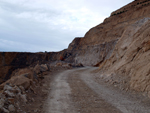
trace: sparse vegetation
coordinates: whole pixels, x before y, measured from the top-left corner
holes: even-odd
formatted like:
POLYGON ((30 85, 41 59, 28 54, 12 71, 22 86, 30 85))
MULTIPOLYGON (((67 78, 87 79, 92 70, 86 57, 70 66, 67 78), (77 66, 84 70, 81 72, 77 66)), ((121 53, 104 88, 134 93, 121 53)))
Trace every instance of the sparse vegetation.
MULTIPOLYGON (((149 2, 150 0, 146 0, 142 2, 137 2, 135 6, 135 4, 133 5, 130 6, 133 7, 134 7, 138 5, 145 6, 150 5, 150 2, 149 2), (148 3, 146 3, 147 1, 148 3)), ((110 16, 113 16, 121 14, 125 12, 127 12, 127 11, 124 7, 124 10, 119 12, 115 12, 110 16)), ((138 0, 134 0, 136 1, 138 0)))
POLYGON ((124 11, 117 12, 111 15, 111 16, 115 16, 116 15, 121 14, 127 11, 128 10, 122 10, 124 11))
MULTIPOLYGON (((146 0, 142 2, 138 2, 137 5, 139 5, 150 1, 150 0, 146 0)), ((148 3, 148 4, 150 4, 148 3)), ((146 5, 148 5, 146 4, 146 5)), ((145 4, 144 4, 145 5, 145 4)))

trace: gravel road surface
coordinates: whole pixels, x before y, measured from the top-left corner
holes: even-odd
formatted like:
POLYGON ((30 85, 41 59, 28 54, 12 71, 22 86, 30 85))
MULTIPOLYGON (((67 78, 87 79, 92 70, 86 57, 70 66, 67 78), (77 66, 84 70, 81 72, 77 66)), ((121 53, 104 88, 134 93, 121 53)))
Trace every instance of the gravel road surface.
POLYGON ((45 103, 43 111, 45 113, 150 113, 150 107, 149 105, 144 103, 140 98, 133 98, 133 95, 121 91, 113 86, 109 85, 105 83, 101 80, 97 80, 94 75, 94 74, 90 72, 98 68, 95 67, 87 67, 83 68, 80 68, 68 70, 66 70, 56 75, 55 75, 54 79, 50 84, 50 91, 48 98, 45 103))

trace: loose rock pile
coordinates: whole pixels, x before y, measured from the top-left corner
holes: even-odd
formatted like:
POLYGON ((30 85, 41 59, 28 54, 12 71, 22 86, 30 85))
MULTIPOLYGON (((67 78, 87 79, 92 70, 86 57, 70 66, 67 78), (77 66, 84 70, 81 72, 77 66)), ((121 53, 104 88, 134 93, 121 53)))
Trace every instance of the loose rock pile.
POLYGON ((28 100, 27 101, 26 91, 24 87, 22 86, 18 86, 7 83, 4 87, 4 88, 0 94, 0 99, 1 97, 0 102, 0 112, 9 113, 23 112, 22 111, 22 109, 21 111, 20 106, 22 106, 26 104, 28 100))
MULTIPOLYGON (((32 67, 31 66, 26 68, 18 69, 12 72, 11 77, 11 78, 2 84, 0 86, 0 113, 40 113, 40 110, 42 106, 42 101, 38 100, 40 99, 37 97, 42 96, 39 98, 43 98, 45 97, 47 93, 47 89, 46 88, 48 84, 45 85, 42 81, 46 79, 43 79, 47 76, 50 71, 60 71, 57 69, 68 69, 72 67, 72 64, 66 63, 61 61, 59 62, 55 62, 52 64, 38 64, 32 67), (37 106, 34 108, 30 110, 31 106, 32 105, 37 102, 37 106), (41 87, 44 87, 44 89, 41 89, 41 87), (40 103, 38 102, 40 101, 40 103)), ((50 80, 49 81, 50 83, 50 80)))
POLYGON ((44 78, 43 76, 49 69, 47 64, 44 64, 40 65, 38 64, 34 67, 30 67, 22 69, 18 69, 13 72, 10 79, 4 83, 0 85, 0 113, 26 113, 21 108, 27 104, 28 104, 28 101, 34 101, 34 99, 32 97, 31 99, 27 97, 27 93, 32 91, 33 93, 37 93, 34 90, 34 86, 43 78, 44 78))

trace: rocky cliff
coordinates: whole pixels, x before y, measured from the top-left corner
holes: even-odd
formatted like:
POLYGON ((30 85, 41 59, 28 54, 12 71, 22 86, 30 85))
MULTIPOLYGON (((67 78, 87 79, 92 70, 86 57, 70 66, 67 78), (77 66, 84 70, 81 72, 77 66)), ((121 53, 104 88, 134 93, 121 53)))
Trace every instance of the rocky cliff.
POLYGON ((68 55, 66 51, 64 49, 63 51, 57 52, 50 52, 46 53, 48 52, 42 53, 32 53, 16 52, 0 52, 0 83, 1 83, 9 79, 11 75, 11 73, 15 70, 21 68, 19 69, 24 68, 30 66, 35 66, 37 64, 42 64, 59 60, 61 55, 62 56, 63 56, 67 58, 67 54, 68 55))
MULTIPOLYGON (((71 51, 69 52, 73 54, 70 56, 72 58, 72 62, 74 62, 76 64, 81 64, 85 66, 97 66, 102 62, 110 57, 113 50, 115 46, 118 39, 110 41, 111 42, 106 42, 101 44, 87 45, 82 45, 86 47, 85 48, 81 46, 75 43, 78 42, 80 42, 78 41, 83 39, 75 38, 77 39, 74 39, 72 43, 68 46, 70 47, 67 49, 71 51)), ((69 58, 66 59, 66 60, 67 61, 69 58)))
POLYGON ((104 22, 94 27, 87 32, 83 38, 78 38, 74 39, 72 43, 69 46, 68 50, 73 51, 71 52, 73 55, 73 61, 77 63, 81 63, 86 66, 88 65, 93 66, 99 64, 104 61, 104 60, 109 58, 117 42, 123 35, 128 27, 133 24, 137 21, 146 17, 150 17, 149 11, 150 9, 150 0, 135 0, 127 5, 111 13, 110 17, 105 19, 104 22))
MULTIPOLYGON (((110 41, 112 38, 114 41, 114 38, 119 39, 118 40, 110 57, 110 58, 100 63, 100 69, 102 76, 106 78, 110 81, 115 75, 117 79, 121 76, 120 80, 115 80, 115 83, 121 84, 123 83, 128 84, 127 88, 130 89, 140 92, 143 92, 144 95, 148 95, 150 98, 150 45, 150 17, 150 13, 147 11, 150 10, 150 1, 148 0, 136 0, 122 8, 112 13, 110 18, 106 19, 103 24, 108 21, 107 25, 115 25, 112 29, 107 32, 101 33, 111 34, 109 38, 109 35, 105 35, 104 43, 105 41, 110 41), (119 35, 115 36, 116 32, 113 29, 120 27, 120 31, 118 31, 119 35)), ((97 28, 97 27, 102 25, 102 24, 92 29, 93 30, 97 28)), ((91 31, 88 32, 91 34, 91 31)), ((95 41, 98 40, 97 38, 95 41)), ((101 35, 98 36, 101 37, 101 35)))
POLYGON ((136 91, 142 92, 150 97, 150 41, 150 12, 149 14, 150 6, 150 0, 134 0, 134 1, 119 9, 111 13, 110 17, 105 19, 104 22, 94 27, 87 32, 83 38, 76 38, 69 46, 68 50, 72 51, 74 63, 81 63, 86 66, 88 65, 97 66, 99 65, 100 67, 101 74, 111 79, 115 74, 116 78, 120 76, 121 78, 119 82, 122 82, 128 84, 127 88, 132 89, 136 91))
POLYGON ((117 75, 126 76, 131 79, 129 80, 130 88, 135 90, 140 91, 146 92, 150 94, 150 88, 149 84, 150 76, 150 65, 149 61, 150 61, 149 57, 150 53, 150 33, 149 35, 150 27, 150 18, 149 20, 150 14, 149 12, 150 8, 150 0, 134 0, 134 1, 117 10, 112 12, 110 16, 104 20, 104 22, 92 28, 86 33, 84 37, 79 37, 74 39, 69 45, 68 49, 64 50, 60 52, 40 53, 1 53, 0 56, 0 82, 9 79, 10 75, 13 70, 31 65, 34 65, 38 63, 52 62, 53 61, 60 60, 60 56, 64 61, 75 64, 82 64, 85 66, 100 66, 101 71, 103 71, 103 75, 117 75))
POLYGON ((135 22, 135 23, 128 26, 122 36, 118 41, 112 54, 110 58, 105 62, 103 62, 101 68, 103 68, 104 73, 103 74, 112 76, 113 74, 125 76, 129 78, 129 84, 130 84, 129 88, 134 90, 148 93, 149 97, 150 95, 150 51, 150 18, 144 18, 140 20, 135 22))

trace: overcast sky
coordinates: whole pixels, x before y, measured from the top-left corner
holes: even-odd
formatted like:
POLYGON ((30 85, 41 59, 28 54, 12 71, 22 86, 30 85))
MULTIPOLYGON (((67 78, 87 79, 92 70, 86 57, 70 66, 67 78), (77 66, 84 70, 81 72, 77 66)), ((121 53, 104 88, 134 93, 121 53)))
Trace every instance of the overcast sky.
POLYGON ((55 51, 59 51, 64 49, 68 47, 69 43, 76 37, 83 37, 88 30, 93 27, 103 22, 104 19, 110 16, 110 13, 123 6, 133 1, 134 0, 0 0, 0 51, 15 51, 24 52, 55 51))

